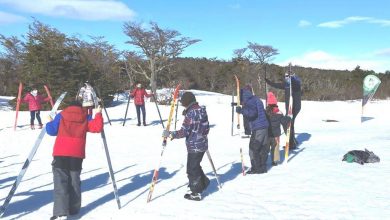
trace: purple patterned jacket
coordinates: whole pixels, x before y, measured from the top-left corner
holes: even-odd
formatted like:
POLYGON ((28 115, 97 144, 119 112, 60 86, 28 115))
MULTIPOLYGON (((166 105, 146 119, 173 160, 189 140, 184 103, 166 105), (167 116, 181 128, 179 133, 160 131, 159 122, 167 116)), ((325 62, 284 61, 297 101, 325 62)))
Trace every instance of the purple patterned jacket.
POLYGON ((177 131, 173 132, 173 138, 177 139, 186 137, 186 144, 188 153, 205 152, 208 148, 208 140, 207 136, 209 132, 209 123, 207 114, 206 109, 203 105, 202 107, 196 102, 189 105, 185 111, 185 118, 182 125, 181 129, 177 131))

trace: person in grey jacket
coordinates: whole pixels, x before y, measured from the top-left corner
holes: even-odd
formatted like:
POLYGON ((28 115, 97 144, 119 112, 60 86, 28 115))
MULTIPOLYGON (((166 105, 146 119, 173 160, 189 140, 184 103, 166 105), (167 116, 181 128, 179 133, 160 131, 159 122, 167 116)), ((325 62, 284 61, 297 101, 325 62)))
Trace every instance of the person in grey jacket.
POLYGON ((269 151, 268 138, 268 130, 269 124, 265 113, 264 106, 261 100, 256 96, 251 93, 253 92, 246 88, 242 89, 242 95, 243 99, 242 108, 238 106, 236 108, 236 112, 241 114, 249 120, 249 124, 251 129, 251 136, 249 146, 249 154, 251 162, 251 169, 246 174, 255 174, 266 173, 267 171, 266 163, 269 151))
POLYGON ((201 193, 208 187, 210 181, 209 180, 204 173, 200 164, 206 151, 208 150, 208 144, 209 122, 205 106, 199 106, 193 93, 189 92, 185 92, 181 98, 181 103, 185 108, 183 114, 185 117, 180 130, 174 131, 163 131, 163 137, 169 137, 172 139, 186 138, 187 156, 187 176, 188 174, 190 193, 185 194, 184 198, 198 201, 202 199, 201 193))

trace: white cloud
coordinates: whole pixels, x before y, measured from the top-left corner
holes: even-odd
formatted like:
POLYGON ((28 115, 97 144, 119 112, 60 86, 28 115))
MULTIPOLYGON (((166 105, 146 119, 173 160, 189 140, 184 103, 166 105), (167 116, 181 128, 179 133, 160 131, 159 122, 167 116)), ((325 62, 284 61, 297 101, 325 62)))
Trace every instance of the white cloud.
POLYGON ((350 58, 343 56, 331 54, 320 50, 315 51, 311 51, 288 59, 277 64, 286 66, 290 62, 294 65, 300 65, 298 66, 317 68, 322 69, 349 70, 353 70, 359 65, 361 69, 368 70, 373 70, 376 72, 384 72, 390 69, 390 60, 380 59, 375 59, 375 57, 354 58, 350 58))
POLYGON ((311 22, 310 22, 306 20, 300 20, 298 24, 299 27, 304 27, 311 26, 311 22))
POLYGON ((336 28, 342 27, 348 24, 365 21, 370 21, 374 20, 373 18, 369 17, 351 16, 353 17, 348 17, 342 20, 333 21, 321 23, 318 25, 319 27, 336 28))
POLYGON ((114 0, 36 0, 32 1, 20 0, 0 0, 0 4, 6 4, 12 7, 17 10, 27 13, 41 14, 42 15, 57 17, 62 17, 75 19, 95 21, 100 20, 120 20, 120 21, 132 19, 135 15, 135 12, 130 9, 127 5, 121 2, 114 0))
POLYGON ((390 57, 390 48, 386 48, 384 49, 378 50, 374 52, 374 55, 377 56, 383 56, 390 57))
POLYGON ((14 23, 25 22, 28 20, 26 18, 21 16, 5 12, 1 12, 0 10, 0 25, 10 24, 14 23))
POLYGON ((362 22, 374 24, 378 24, 381 26, 390 26, 390 20, 383 19, 379 19, 370 17, 352 16, 353 17, 348 17, 342 20, 331 21, 329 22, 325 22, 318 24, 318 27, 333 28, 339 28, 352 23, 362 22))

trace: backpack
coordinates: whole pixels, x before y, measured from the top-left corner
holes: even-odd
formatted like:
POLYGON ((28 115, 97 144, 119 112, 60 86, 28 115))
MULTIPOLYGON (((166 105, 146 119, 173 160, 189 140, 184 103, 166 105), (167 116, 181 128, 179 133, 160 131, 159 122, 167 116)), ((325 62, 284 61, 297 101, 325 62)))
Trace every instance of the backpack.
POLYGON ((366 148, 365 151, 359 150, 353 150, 344 155, 342 161, 345 161, 349 163, 355 162, 360 164, 362 165, 365 163, 371 163, 380 162, 380 158, 371 151, 368 151, 366 148))

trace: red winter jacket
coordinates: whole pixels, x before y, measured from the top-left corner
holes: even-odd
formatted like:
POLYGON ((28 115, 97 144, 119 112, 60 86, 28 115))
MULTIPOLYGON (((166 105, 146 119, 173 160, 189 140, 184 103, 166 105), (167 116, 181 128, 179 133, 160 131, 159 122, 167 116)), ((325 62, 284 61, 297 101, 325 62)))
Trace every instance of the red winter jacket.
POLYGON ((27 93, 21 102, 28 103, 29 107, 29 111, 32 111, 41 110, 41 103, 47 102, 51 99, 49 97, 45 98, 44 98, 40 95, 38 95, 34 97, 31 93, 27 93))
POLYGON ((135 105, 144 105, 145 101, 144 103, 144 97, 151 97, 152 95, 153 94, 148 94, 144 88, 136 88, 131 92, 130 96, 133 97, 134 97, 134 101, 135 105))
POLYGON ((63 110, 60 114, 56 115, 55 119, 47 124, 46 128, 48 135, 57 135, 54 146, 53 152, 53 156, 64 156, 80 158, 85 158, 86 133, 88 132, 97 133, 101 132, 103 128, 103 119, 101 113, 97 113, 94 119, 88 121, 87 116, 87 110, 77 106, 70 106, 63 110))

